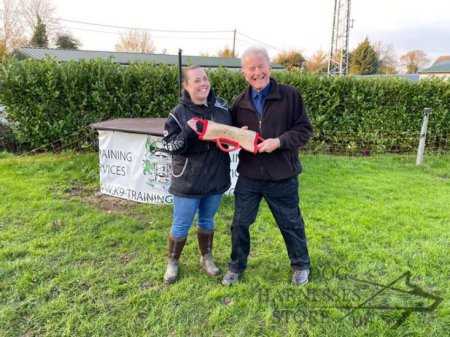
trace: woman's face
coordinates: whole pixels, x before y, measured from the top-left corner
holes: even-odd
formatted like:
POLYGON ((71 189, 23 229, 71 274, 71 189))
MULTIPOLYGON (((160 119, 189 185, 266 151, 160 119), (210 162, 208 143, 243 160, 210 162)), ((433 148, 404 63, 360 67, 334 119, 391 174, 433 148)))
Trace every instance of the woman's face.
POLYGON ((190 96, 192 101, 197 104, 204 104, 207 102, 207 98, 209 94, 211 86, 207 76, 203 68, 197 68, 188 71, 185 76, 186 76, 186 80, 184 84, 184 88, 186 89, 190 96))

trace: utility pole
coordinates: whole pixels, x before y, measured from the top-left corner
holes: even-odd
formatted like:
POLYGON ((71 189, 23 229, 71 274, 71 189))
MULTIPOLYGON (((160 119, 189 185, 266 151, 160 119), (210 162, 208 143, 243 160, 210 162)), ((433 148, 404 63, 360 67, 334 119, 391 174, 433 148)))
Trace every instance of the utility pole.
POLYGON ((235 50, 236 34, 237 30, 235 28, 234 30, 233 38, 233 42, 232 53, 233 57, 236 57, 235 50))
POLYGON ((350 20, 350 16, 351 0, 335 0, 331 45, 328 64, 328 76, 337 75, 346 75, 348 72, 348 50, 349 40, 350 20))

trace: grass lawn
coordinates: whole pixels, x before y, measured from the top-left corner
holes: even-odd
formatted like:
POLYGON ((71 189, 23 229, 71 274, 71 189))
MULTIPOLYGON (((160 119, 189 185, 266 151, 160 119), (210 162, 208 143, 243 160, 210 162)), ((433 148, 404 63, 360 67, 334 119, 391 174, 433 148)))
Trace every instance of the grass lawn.
MULTIPOLYGON (((305 220, 312 265, 311 282, 302 288, 290 285, 289 262, 283 241, 266 204, 262 204, 256 223, 251 227, 252 245, 248 268, 240 283, 231 287, 221 286, 221 278, 210 278, 199 269, 199 254, 194 229, 190 234, 182 256, 180 278, 175 284, 169 286, 162 283, 166 262, 167 235, 171 224, 171 206, 139 204, 98 195, 98 154, 76 154, 70 152, 57 155, 49 154, 22 157, 0 154, 0 336, 448 336, 450 329, 450 156, 426 156, 423 166, 415 167, 415 155, 358 157, 303 156, 304 171, 300 179, 302 212, 305 220)), ((218 213, 214 252, 219 267, 226 268, 230 251, 229 227, 233 216, 233 198, 226 197, 218 213)))

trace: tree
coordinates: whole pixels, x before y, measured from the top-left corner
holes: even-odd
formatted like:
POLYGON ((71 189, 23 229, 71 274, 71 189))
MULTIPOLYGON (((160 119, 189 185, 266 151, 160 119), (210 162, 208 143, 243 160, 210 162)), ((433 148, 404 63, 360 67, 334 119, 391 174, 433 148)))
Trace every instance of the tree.
POLYGON ((37 18, 37 23, 32 37, 30 41, 30 45, 34 47, 48 47, 48 38, 45 24, 44 24, 39 16, 37 18))
POLYGON ((408 52, 400 57, 400 64, 406 67, 406 73, 409 74, 417 73, 417 72, 420 68, 424 68, 430 61, 427 57, 425 52, 421 50, 416 50, 408 52))
POLYGON ((377 73, 382 74, 397 74, 397 64, 398 66, 397 58, 395 54, 394 49, 392 45, 384 45, 381 41, 373 43, 373 47, 377 55, 379 62, 378 70, 377 73))
POLYGON ((279 64, 283 65, 285 67, 289 70, 293 70, 295 69, 299 70, 301 69, 304 62, 305 62, 305 58, 302 56, 301 52, 295 50, 291 50, 289 51, 283 51, 278 54, 273 58, 273 62, 279 64))
POLYGON ((378 71, 379 62, 377 54, 375 50, 371 45, 367 37, 363 42, 359 44, 351 54, 350 61, 349 72, 350 74, 365 75, 370 74, 374 74, 378 71))
POLYGON ((308 59, 307 59, 305 63, 305 68, 307 72, 318 73, 318 74, 327 73, 328 67, 328 62, 327 58, 328 58, 327 54, 322 50, 318 50, 308 59))
POLYGON ((70 34, 68 33, 63 33, 57 35, 55 44, 57 48, 62 49, 71 49, 76 50, 78 49, 80 45, 80 41, 78 40, 70 34))
POLYGON ((217 55, 218 57, 231 58, 236 58, 238 57, 236 52, 235 52, 227 46, 225 46, 225 48, 221 50, 218 51, 217 55))
POLYGON ((119 42, 115 46, 115 50, 121 52, 129 52, 150 53, 154 53, 156 49, 151 39, 150 33, 146 31, 140 30, 130 30, 120 35, 119 42))
POLYGON ((2 58, 3 57, 9 53, 7 51, 6 44, 2 42, 4 41, 0 41, 0 61, 2 58))
POLYGON ((18 0, 20 3, 20 7, 21 19, 26 30, 30 35, 33 33, 37 24, 37 18, 39 17, 46 27, 47 36, 51 38, 55 35, 60 31, 60 26, 55 14, 55 9, 49 2, 49 0, 18 0))
POLYGON ((26 45, 27 41, 25 35, 25 31, 22 23, 19 5, 17 0, 2 0, 0 10, 0 57, 6 54, 10 53, 16 48, 23 45, 26 45))

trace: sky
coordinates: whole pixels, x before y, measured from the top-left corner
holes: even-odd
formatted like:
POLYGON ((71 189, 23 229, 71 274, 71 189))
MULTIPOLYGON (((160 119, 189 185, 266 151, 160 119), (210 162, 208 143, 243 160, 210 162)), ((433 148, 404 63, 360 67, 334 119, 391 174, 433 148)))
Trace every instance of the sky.
MULTIPOLYGON (((149 29, 157 53, 177 54, 178 50, 182 49, 184 55, 197 55, 207 53, 212 56, 225 47, 232 48, 234 32, 236 30, 236 52, 240 55, 248 46, 261 45, 266 47, 271 58, 284 50, 299 50, 306 59, 319 50, 329 52, 331 42, 334 0, 266 0, 254 1, 244 0, 210 1, 138 0, 48 0, 56 9, 56 13, 64 27, 80 40, 82 50, 113 50, 120 36, 128 28, 149 29)), ((450 55, 450 0, 351 0, 351 18, 354 26, 350 31, 349 50, 353 49, 367 37, 371 43, 380 42, 384 45, 391 45, 397 58, 412 50, 423 50, 432 63, 439 55, 450 55)))

